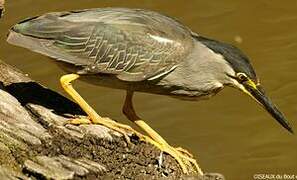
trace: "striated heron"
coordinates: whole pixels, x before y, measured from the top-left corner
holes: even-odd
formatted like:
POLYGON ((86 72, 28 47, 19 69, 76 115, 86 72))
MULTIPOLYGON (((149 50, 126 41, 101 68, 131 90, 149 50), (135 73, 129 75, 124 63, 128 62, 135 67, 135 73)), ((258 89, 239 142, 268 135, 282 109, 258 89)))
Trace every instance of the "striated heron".
POLYGON ((61 83, 66 92, 80 105, 88 115, 90 119, 82 120, 72 120, 73 124, 88 123, 98 123, 106 126, 125 135, 133 130, 140 138, 153 144, 161 150, 168 153, 176 159, 185 173, 195 171, 202 174, 196 162, 188 152, 180 148, 173 148, 156 132, 138 117, 133 107, 132 98, 134 91, 166 95, 188 100, 197 100, 201 98, 210 97, 222 90, 224 86, 230 86, 238 89, 250 96, 260 104, 288 131, 294 132, 283 115, 265 94, 263 89, 247 56, 234 46, 204 37, 193 32, 176 20, 153 11, 138 9, 116 8, 100 8, 76 11, 48 13, 44 15, 27 19, 15 25, 11 30, 8 38, 8 42, 54 58, 72 73, 61 77, 61 83), (144 136, 127 126, 99 116, 72 87, 71 82, 80 77, 85 80, 98 85, 126 90, 127 94, 123 108, 123 113, 149 135, 144 136))

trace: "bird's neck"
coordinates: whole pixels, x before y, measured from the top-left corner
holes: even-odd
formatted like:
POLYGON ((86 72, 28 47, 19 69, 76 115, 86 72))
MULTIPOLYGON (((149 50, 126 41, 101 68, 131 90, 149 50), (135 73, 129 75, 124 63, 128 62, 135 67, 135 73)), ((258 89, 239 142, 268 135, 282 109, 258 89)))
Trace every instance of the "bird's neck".
POLYGON ((213 95, 220 91, 224 86, 224 84, 229 84, 228 80, 225 75, 226 71, 233 71, 228 65, 221 55, 217 54, 198 41, 196 41, 194 47, 192 51, 184 61, 182 61, 176 69, 170 73, 159 82, 161 85, 170 89, 170 94, 174 96, 189 97, 194 99, 198 97, 208 97, 213 95))

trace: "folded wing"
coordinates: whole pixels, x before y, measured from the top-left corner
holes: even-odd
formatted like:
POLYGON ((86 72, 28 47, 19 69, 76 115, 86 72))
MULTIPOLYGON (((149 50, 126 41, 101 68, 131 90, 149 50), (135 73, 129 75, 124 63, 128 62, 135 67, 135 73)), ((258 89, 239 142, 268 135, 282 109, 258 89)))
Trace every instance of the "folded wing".
POLYGON ((72 12, 50 13, 21 22, 13 27, 8 41, 16 45, 22 46, 62 61, 83 67, 80 73, 106 73, 116 75, 119 79, 127 81, 139 81, 147 79, 154 79, 168 73, 176 67, 180 62, 184 60, 193 47, 193 41, 190 30, 175 20, 155 12, 145 10, 113 8, 107 8, 103 9, 95 9, 72 12))

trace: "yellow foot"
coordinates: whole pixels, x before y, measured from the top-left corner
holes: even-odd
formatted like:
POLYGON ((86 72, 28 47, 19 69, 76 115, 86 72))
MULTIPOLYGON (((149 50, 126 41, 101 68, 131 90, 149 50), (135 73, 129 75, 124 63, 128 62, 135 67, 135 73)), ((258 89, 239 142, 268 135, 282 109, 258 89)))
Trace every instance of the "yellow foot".
POLYGON ((181 168, 184 174, 198 174, 203 175, 203 173, 195 159, 194 160, 193 155, 188 152, 188 151, 181 148, 180 147, 176 148, 173 147, 167 144, 159 144, 154 141, 150 138, 145 140, 154 145, 163 152, 167 153, 170 155, 177 161, 181 168))
POLYGON ((194 156, 187 150, 180 147, 176 147, 175 149, 184 154, 188 156, 189 157, 193 158, 194 156))
POLYGON ((123 135, 128 144, 131 144, 130 140, 129 135, 135 134, 140 137, 140 133, 139 133, 132 128, 130 126, 118 123, 108 118, 104 118, 100 117, 95 120, 92 120, 88 118, 78 118, 72 119, 66 122, 65 124, 81 125, 82 124, 96 124, 104 126, 109 128, 110 129, 115 131, 118 132, 123 135))
POLYGON ((180 147, 176 148, 172 147, 168 144, 164 145, 158 143, 149 137, 144 135, 143 135, 135 130, 131 127, 130 126, 118 123, 108 118, 102 118, 94 120, 90 120, 89 118, 77 118, 68 121, 67 124, 79 125, 82 124, 98 124, 103 125, 123 135, 128 143, 130 144, 130 140, 129 135, 134 134, 142 141, 148 142, 149 143, 155 146, 163 152, 164 152, 172 156, 178 163, 183 171, 183 173, 187 174, 194 173, 203 174, 196 161, 193 157, 188 151, 181 148, 180 147))
POLYGON ((83 117, 81 117, 77 118, 71 119, 65 122, 64 125, 69 124, 75 125, 88 124, 92 124, 92 122, 89 118, 85 117, 87 118, 83 117))

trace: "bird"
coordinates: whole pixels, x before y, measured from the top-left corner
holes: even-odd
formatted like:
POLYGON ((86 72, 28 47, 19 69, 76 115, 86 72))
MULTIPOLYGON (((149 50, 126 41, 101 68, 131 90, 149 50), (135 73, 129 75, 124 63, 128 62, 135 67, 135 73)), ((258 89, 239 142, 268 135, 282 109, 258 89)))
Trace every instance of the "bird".
POLYGON ((127 132, 131 130, 143 140, 153 144, 162 151, 172 156, 178 163, 184 173, 194 173, 204 174, 194 158, 187 150, 173 147, 166 141, 141 118, 137 114, 134 108, 132 100, 134 92, 141 92, 168 96, 189 101, 196 101, 214 96, 226 86, 232 87, 251 97, 267 111, 281 125, 290 132, 294 133, 292 127, 283 115, 267 96, 253 67, 247 55, 233 45, 212 39, 194 32, 188 27, 176 19, 152 10, 111 7, 58 12, 52 12, 26 19, 18 23, 11 28, 7 39, 8 43, 34 51, 50 57, 68 73, 59 78, 64 89, 81 107, 88 115, 89 119, 73 119, 72 124, 91 123, 104 125, 127 136, 127 132), (125 90, 126 96, 122 110, 126 117, 133 122, 148 135, 143 135, 126 125, 101 117, 87 103, 72 86, 72 82, 79 78, 84 81, 101 86, 125 90))

